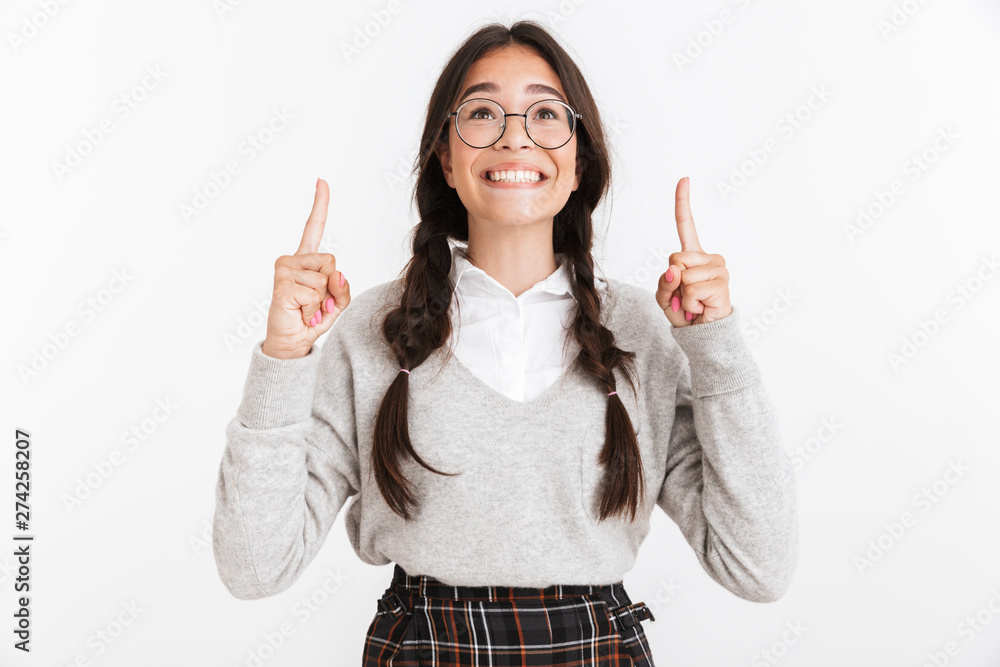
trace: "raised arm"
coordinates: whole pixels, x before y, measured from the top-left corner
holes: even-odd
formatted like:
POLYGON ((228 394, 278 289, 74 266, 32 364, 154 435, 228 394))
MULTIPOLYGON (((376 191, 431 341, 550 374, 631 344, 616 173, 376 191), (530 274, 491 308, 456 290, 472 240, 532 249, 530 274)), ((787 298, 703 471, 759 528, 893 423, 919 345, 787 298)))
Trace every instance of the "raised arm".
POLYGON ((218 472, 213 542, 216 563, 222 581, 236 598, 249 599, 273 595, 290 587, 315 556, 346 499, 359 491, 358 450, 354 416, 353 384, 344 331, 349 317, 350 289, 331 254, 317 252, 326 222, 329 192, 326 182, 318 179, 313 206, 296 253, 279 257, 275 264, 274 291, 269 312, 266 338, 254 346, 241 404, 226 429, 226 446, 218 472), (321 350, 313 346, 318 337, 331 330, 321 350))
POLYGON ((706 571, 723 586, 744 599, 763 602, 779 599, 788 587, 797 562, 798 534, 795 482, 790 463, 781 446, 775 412, 761 381, 759 369, 741 332, 738 313, 730 302, 728 269, 723 255, 705 253, 700 243, 690 207, 690 178, 679 180, 675 195, 676 230, 682 249, 670 255, 668 269, 659 279, 654 299, 665 317, 650 325, 675 362, 675 412, 669 436, 665 476, 657 503, 678 525, 706 571))

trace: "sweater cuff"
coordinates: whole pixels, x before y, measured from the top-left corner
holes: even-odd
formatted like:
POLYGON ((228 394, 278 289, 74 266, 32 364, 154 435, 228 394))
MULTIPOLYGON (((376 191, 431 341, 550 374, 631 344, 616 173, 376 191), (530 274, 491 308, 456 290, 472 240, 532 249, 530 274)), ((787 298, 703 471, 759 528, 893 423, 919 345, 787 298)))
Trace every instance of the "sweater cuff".
POLYGON ((678 327, 671 326, 671 333, 689 359, 691 372, 692 390, 696 396, 703 397, 737 390, 760 381, 760 372, 740 327, 739 310, 734 306, 731 314, 724 318, 707 323, 678 327))
POLYGON ((306 356, 292 359, 278 359, 262 353, 263 339, 255 344, 252 351, 250 368, 245 384, 241 403, 237 412, 238 419, 246 427, 252 429, 272 429, 303 421, 311 416, 316 374, 320 356, 319 349, 314 345, 306 356))

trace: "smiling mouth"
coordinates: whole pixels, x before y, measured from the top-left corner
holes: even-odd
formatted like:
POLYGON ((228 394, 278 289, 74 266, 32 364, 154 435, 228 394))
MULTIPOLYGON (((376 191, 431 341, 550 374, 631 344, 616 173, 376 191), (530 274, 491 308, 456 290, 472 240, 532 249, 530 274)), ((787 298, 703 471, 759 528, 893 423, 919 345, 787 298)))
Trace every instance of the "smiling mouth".
POLYGON ((482 178, 493 183, 535 183, 548 179, 541 172, 528 170, 499 170, 483 172, 482 178))

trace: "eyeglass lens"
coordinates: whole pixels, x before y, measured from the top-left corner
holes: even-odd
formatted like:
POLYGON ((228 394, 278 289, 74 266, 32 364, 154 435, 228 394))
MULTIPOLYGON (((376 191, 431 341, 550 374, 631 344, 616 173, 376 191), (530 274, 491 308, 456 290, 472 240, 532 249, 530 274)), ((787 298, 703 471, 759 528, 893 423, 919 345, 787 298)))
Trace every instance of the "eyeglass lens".
MULTIPOLYGON (((543 148, 557 148, 568 142, 572 135, 576 118, 569 107, 557 101, 548 100, 533 104, 526 113, 526 130, 530 139, 543 148)), ((486 147, 496 142, 502 134, 504 111, 497 103, 486 100, 471 100, 461 105, 457 115, 457 131, 463 140, 475 147, 486 147)), ((519 117, 513 117, 507 122, 520 121, 519 117)))

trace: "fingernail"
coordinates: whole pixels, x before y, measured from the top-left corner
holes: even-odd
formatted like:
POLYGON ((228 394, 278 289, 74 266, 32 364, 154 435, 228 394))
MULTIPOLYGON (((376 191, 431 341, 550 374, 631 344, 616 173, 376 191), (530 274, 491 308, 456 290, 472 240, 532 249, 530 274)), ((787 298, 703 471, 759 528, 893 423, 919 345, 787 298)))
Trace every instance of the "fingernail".
POLYGON ((344 277, 344 275, 341 271, 340 274, 339 286, 343 286, 345 280, 344 277))
POLYGON ((671 300, 671 307, 673 312, 677 312, 680 308, 680 301, 679 297, 675 296, 671 300))
POLYGON ((666 273, 666 279, 668 282, 672 282, 673 278, 672 268, 671 270, 669 267, 666 273))
POLYGON ((317 310, 313 317, 311 321, 312 326, 316 326, 321 320, 320 312, 321 311, 317 310))
POLYGON ((334 299, 331 297, 326 300, 325 304, 327 312, 332 312, 334 305, 334 299))
POLYGON ((693 320, 694 316, 693 312, 687 311, 685 315, 685 320, 689 321, 693 320))

